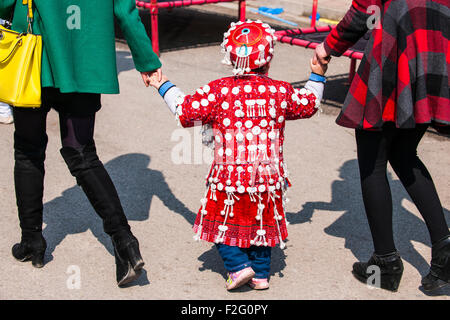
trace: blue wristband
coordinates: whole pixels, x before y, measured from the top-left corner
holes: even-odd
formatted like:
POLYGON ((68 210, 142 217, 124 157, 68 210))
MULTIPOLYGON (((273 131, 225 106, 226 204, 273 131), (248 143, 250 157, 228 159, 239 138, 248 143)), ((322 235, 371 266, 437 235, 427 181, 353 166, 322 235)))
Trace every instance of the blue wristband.
POLYGON ((311 73, 309 80, 313 81, 326 83, 326 77, 323 76, 315 73, 311 73))
POLYGON ((169 81, 166 81, 166 82, 162 84, 158 90, 159 93, 163 99, 168 90, 175 86, 174 84, 169 81))

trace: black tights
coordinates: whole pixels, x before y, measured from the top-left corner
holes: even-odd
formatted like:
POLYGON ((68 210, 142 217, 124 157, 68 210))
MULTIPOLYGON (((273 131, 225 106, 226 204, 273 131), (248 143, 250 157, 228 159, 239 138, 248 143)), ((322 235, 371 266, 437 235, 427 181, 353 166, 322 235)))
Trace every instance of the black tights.
MULTIPOLYGON (((46 126, 47 112, 44 110, 30 110, 14 108, 15 132, 15 144, 22 151, 33 157, 37 156, 36 151, 39 151, 39 158, 46 156, 40 153, 46 149, 48 138, 46 132, 46 126)), ((81 149, 85 146, 94 142, 93 135, 94 137, 95 114, 90 115, 76 116, 64 113, 60 113, 59 118, 61 137, 61 143, 63 147, 71 147, 77 149, 81 149)))
POLYGON ((86 116, 82 117, 76 117, 65 114, 60 114, 59 123, 60 121, 61 141, 62 147, 70 147, 76 149, 82 149, 89 144, 95 143, 93 138, 94 134, 95 115, 86 116))
POLYGON ((444 215, 442 206, 431 177, 428 171, 417 155, 417 147, 427 129, 427 125, 419 125, 414 129, 397 129, 393 124, 389 123, 384 126, 382 131, 356 130, 357 149, 363 199, 367 216, 371 231, 375 249, 375 253, 381 255, 390 253, 396 250, 393 237, 392 218, 392 197, 386 171, 389 162, 421 214, 429 231, 432 243, 436 242, 449 235, 448 227, 444 215))

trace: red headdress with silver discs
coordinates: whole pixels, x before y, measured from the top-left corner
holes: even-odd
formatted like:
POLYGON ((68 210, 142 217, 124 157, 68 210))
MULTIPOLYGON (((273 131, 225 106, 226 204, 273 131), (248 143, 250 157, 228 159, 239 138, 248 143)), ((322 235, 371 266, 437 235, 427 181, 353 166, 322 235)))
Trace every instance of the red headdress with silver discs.
POLYGON ((232 23, 229 29, 224 35, 224 40, 222 44, 222 48, 225 53, 225 57, 222 62, 229 65, 234 65, 233 73, 239 75, 251 72, 251 70, 257 69, 262 67, 271 61, 274 51, 274 46, 276 39, 274 35, 275 31, 267 24, 260 21, 255 21, 247 20, 247 22, 242 22, 232 23))

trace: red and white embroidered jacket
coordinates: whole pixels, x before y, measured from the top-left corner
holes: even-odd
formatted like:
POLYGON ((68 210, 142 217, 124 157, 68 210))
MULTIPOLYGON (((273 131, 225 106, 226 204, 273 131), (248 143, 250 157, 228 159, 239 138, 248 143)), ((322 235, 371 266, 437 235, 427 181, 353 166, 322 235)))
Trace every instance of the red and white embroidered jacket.
POLYGON ((295 89, 287 82, 274 80, 264 75, 245 75, 219 79, 211 82, 198 90, 192 95, 178 97, 176 104, 176 112, 182 127, 191 127, 195 125, 211 125, 215 147, 215 157, 207 180, 212 191, 218 190, 233 193, 251 193, 280 190, 286 187, 287 171, 283 156, 283 148, 285 121, 312 117, 318 109, 323 89, 323 83, 309 81, 303 89, 295 89))

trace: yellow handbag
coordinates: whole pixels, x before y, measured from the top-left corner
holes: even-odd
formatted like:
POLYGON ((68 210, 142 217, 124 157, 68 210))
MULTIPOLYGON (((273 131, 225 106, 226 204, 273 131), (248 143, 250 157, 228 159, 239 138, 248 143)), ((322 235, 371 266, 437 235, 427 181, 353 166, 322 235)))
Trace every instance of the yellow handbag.
POLYGON ((0 26, 0 101, 16 107, 30 107, 35 108, 41 106, 41 71, 42 49, 42 37, 39 35, 33 35, 31 27, 33 20, 32 0, 23 0, 23 4, 28 4, 28 33, 19 33, 0 26))

